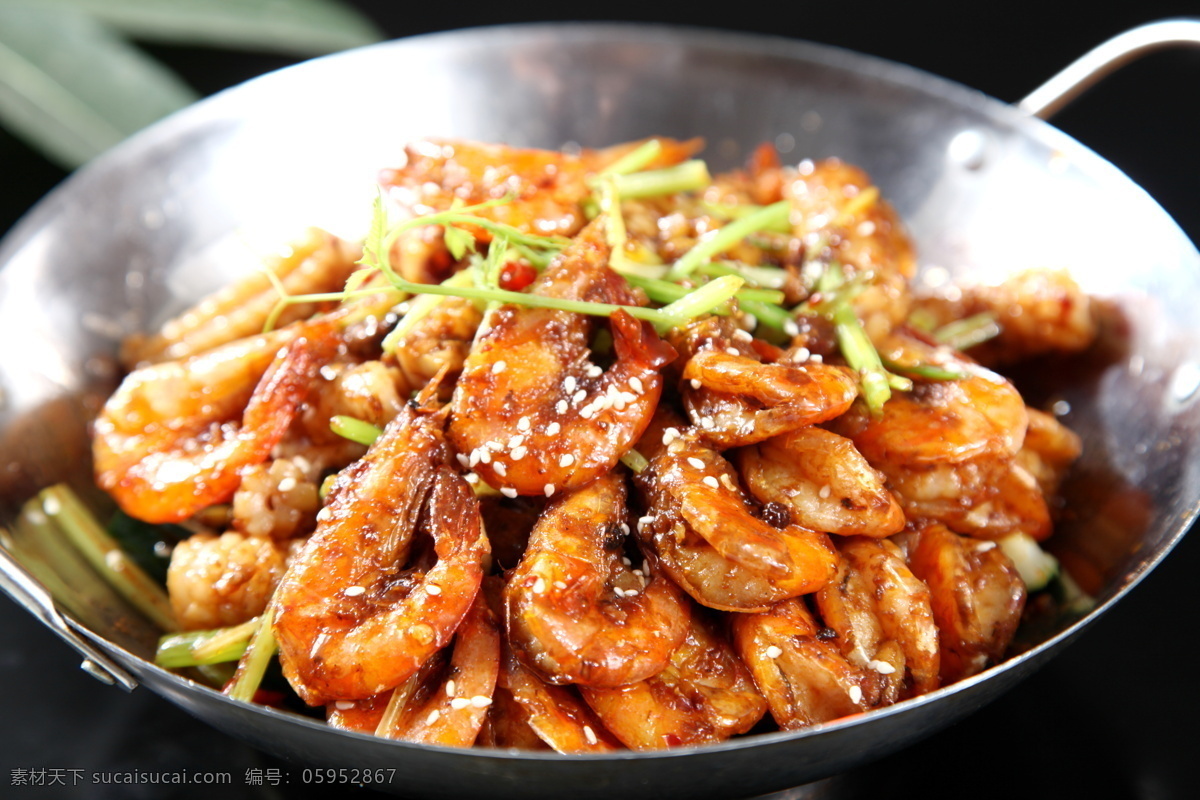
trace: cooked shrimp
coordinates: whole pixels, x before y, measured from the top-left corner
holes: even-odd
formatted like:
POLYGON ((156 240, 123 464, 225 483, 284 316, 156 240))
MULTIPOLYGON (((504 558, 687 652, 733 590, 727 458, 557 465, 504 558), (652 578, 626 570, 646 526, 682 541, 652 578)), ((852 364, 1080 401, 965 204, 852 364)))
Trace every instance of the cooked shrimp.
POLYGON ((361 701, 336 701, 329 707, 328 722, 333 726, 411 742, 457 747, 469 747, 475 742, 491 705, 500 663, 500 635, 498 626, 482 597, 478 596, 456 633, 448 665, 439 658, 431 659, 407 682, 391 692, 361 701))
MULTIPOLYGON (((177 361, 261 332, 279 298, 275 285, 259 272, 253 272, 202 300, 197 305, 169 321, 154 335, 132 335, 122 344, 121 361, 129 368, 168 360, 177 361)), ((274 273, 288 294, 296 295, 332 292, 341 289, 359 257, 359 249, 329 233, 313 228, 286 253, 269 259, 263 269, 274 273)), ((275 324, 280 327, 310 317, 318 308, 313 303, 297 303, 288 306, 275 324)))
POLYGON ((809 425, 829 420, 846 412, 858 394, 857 382, 848 368, 814 362, 806 364, 764 363, 747 334, 739 335, 729 318, 706 317, 688 326, 672 338, 672 343, 686 360, 682 373, 681 391, 689 417, 707 442, 723 448, 747 445, 809 425))
POLYGON ((826 535, 789 523, 776 528, 754 515, 730 464, 714 450, 700 444, 692 428, 678 432, 667 446, 660 446, 636 480, 649 510, 638 522, 638 535, 658 556, 662 566, 679 585, 701 603, 712 608, 742 611, 761 610, 782 599, 817 590, 835 574, 837 555, 826 535))
MULTIPOLYGON (((589 346, 591 323, 584 315, 538 308, 503 306, 492 316, 490 329, 477 340, 454 392, 449 435, 460 453, 469 454, 470 466, 492 486, 530 496, 581 487, 612 469, 643 432, 657 404, 662 386, 660 370, 675 354, 650 327, 619 311, 612 317, 611 330, 617 361, 606 371, 592 364, 589 346)), ((598 221, 578 236, 569 249, 544 272, 532 288, 535 295, 631 305, 638 300, 623 279, 606 267, 609 250, 598 221)))
POLYGON ((737 462, 747 489, 763 504, 775 503, 789 511, 794 522, 811 529, 844 536, 861 535, 884 538, 904 528, 905 518, 900 506, 884 484, 882 476, 868 464, 850 440, 819 427, 809 426, 740 450, 737 462))
POLYGON ((929 588, 911 572, 900 549, 889 540, 848 537, 837 541, 841 559, 837 577, 816 593, 815 598, 823 623, 837 633, 837 641, 843 655, 857 667, 869 667, 890 675, 891 664, 878 656, 886 641, 899 644, 914 696, 938 689, 940 658, 937 627, 934 621, 929 588))
POLYGON ((550 746, 538 735, 529 722, 529 714, 507 689, 497 686, 493 699, 476 742, 476 746, 525 750, 551 750, 550 746))
POLYGON ((625 478, 617 469, 583 488, 562 494, 551 504, 533 530, 521 561, 509 578, 506 591, 508 641, 525 663, 535 668, 551 682, 607 687, 637 682, 659 673, 685 636, 689 612, 681 593, 665 575, 647 576, 625 564, 622 548, 628 532, 625 478))
POLYGON ((198 533, 178 543, 173 549, 167 575, 167 587, 175 617, 183 630, 203 630, 240 624, 263 612, 284 572, 285 558, 282 549, 270 539, 243 535, 236 532, 227 532, 220 535, 198 533))
POLYGON ((445 297, 428 313, 419 320, 397 341, 392 355, 402 375, 406 392, 419 391, 444 370, 449 382, 455 380, 462 369, 483 316, 473 301, 455 297, 445 297))
POLYGON ((913 309, 929 317, 937 325, 943 325, 981 313, 992 314, 999 328, 998 336, 969 349, 969 354, 983 364, 1002 365, 1049 353, 1069 354, 1079 352, 1090 346, 1098 334, 1090 299, 1065 270, 1039 270, 1018 272, 997 285, 956 287, 949 293, 917 300, 913 309))
POLYGON ((876 341, 907 318, 911 301, 909 282, 916 274, 916 262, 913 247, 891 205, 878 198, 878 190, 862 170, 836 159, 828 159, 815 163, 804 161, 783 185, 783 196, 791 202, 794 233, 804 244, 810 258, 830 258, 840 263, 847 278, 861 286, 851 302, 868 335, 876 341))
POLYGON ((94 425, 93 452, 97 481, 129 515, 150 522, 179 522, 206 507, 229 500, 240 484, 242 468, 264 462, 285 434, 318 371, 335 354, 339 339, 332 316, 249 339, 240 340, 186 359, 151 365, 129 374, 105 406, 94 425))
POLYGON ((1068 470, 1082 452, 1082 441, 1079 436, 1062 424, 1053 416, 1033 408, 1028 408, 1029 424, 1023 446, 1017 456, 1017 463, 1037 480, 1042 493, 1047 499, 1056 498, 1061 484, 1068 470))
MULTIPOLYGON (((753 676, 756 684, 766 699, 775 722, 784 730, 793 730, 863 712, 887 700, 888 679, 877 670, 859 668, 845 658, 808 611, 802 599, 796 598, 781 602, 764 613, 735 615, 732 624, 734 646, 753 676)), ((901 662, 899 671, 892 664, 892 676, 904 669, 901 662)))
POLYGON ((928 585, 931 592, 933 614, 939 630, 941 653, 940 675, 943 683, 950 683, 977 673, 1004 655, 1020 621, 1026 598, 1025 585, 1009 558, 994 542, 973 540, 959 535, 936 523, 922 527, 909 555, 909 565, 914 575, 928 585))
POLYGON ((313 705, 339 699, 361 699, 394 687, 410 677, 430 655, 450 641, 478 591, 488 550, 475 495, 469 484, 446 465, 448 454, 438 417, 406 406, 360 460, 339 473, 312 538, 284 575, 273 602, 275 630, 285 675, 303 700, 313 705), (419 523, 428 529, 438 561, 431 569, 403 568, 419 523))
POLYGON ((717 634, 709 624, 698 617, 693 617, 685 640, 673 653, 666 668, 657 675, 640 682, 612 688, 581 687, 583 697, 612 733, 628 747, 635 750, 651 750, 718 742, 751 729, 766 712, 767 704, 729 642, 717 634))
POLYGON ((264 536, 282 540, 309 533, 315 526, 320 504, 318 481, 320 476, 307 461, 300 459, 278 458, 269 462, 248 467, 243 471, 242 480, 232 499, 232 527, 251 536, 264 536))

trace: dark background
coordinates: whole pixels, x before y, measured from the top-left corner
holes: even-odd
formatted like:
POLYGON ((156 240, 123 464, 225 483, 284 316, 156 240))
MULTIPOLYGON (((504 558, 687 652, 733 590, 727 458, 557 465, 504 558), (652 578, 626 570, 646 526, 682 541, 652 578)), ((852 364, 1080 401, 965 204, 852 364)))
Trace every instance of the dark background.
MULTIPOLYGON (((1046 668, 998 702, 926 742, 822 785, 819 796, 869 797, 1076 798, 1180 798, 1197 796, 1200 740, 1192 724, 1200 711, 1193 674, 1200 660, 1193 616, 1195 574, 1200 565, 1200 541, 1193 535, 1149 578, 1046 668)), ((595 10, 534 3, 481 10, 454 3, 399 3, 383 0, 354 1, 391 37, 505 22, 586 18, 674 23, 757 31, 827 43, 899 61, 966 84, 1004 101, 1015 102, 1076 56, 1113 34, 1142 22, 1173 16, 1200 16, 1200 3, 1126 2, 1120 10, 1098 10, 1100 4, 1015 2, 934 7, 898 2, 875 8, 840 2, 687 6, 685 12, 658 12, 649 4, 602 3, 595 10)), ((290 768, 210 729, 142 688, 129 696, 100 685, 77 669, 78 657, 7 600, 0 599, 0 685, 7 695, 0 743, 0 797, 36 797, 61 793, 9 786, 13 769, 152 770, 227 770, 233 772, 234 787, 199 788, 171 796, 213 798, 341 797, 344 791, 298 787, 298 769, 289 787, 243 785, 245 770, 290 768)), ((1107 158, 1155 197, 1195 241, 1200 241, 1200 150, 1197 143, 1199 50, 1156 53, 1126 68, 1056 117, 1054 124, 1107 158)), ((0 233, 64 177, 64 173, 0 130, 0 233)), ((204 49, 156 47, 151 49, 206 95, 291 62, 287 59, 204 49)), ((81 787, 61 797, 164 797, 159 789, 81 787)))

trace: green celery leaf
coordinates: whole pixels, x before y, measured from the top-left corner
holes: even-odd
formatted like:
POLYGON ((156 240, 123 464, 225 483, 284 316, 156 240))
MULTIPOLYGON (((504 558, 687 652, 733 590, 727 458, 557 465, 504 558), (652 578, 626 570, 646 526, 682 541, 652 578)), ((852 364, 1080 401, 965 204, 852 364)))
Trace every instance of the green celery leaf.
POLYGON ((321 54, 377 42, 382 34, 371 21, 354 10, 333 0, 35 0, 43 7, 55 6, 79 10, 140 40, 205 45, 303 55, 321 54))
POLYGON ((0 123, 67 169, 81 164, 145 126, 197 99, 197 95, 176 75, 93 19, 65 8, 0 0, 0 123))

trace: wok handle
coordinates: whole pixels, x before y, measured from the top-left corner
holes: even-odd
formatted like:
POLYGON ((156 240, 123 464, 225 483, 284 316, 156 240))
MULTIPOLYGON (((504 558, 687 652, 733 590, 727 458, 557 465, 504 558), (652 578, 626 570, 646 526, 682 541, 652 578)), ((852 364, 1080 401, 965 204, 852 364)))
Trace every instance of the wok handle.
POLYGON ((1104 42, 1073 62, 1017 103, 1017 107, 1042 119, 1048 119, 1096 82, 1126 64, 1148 53, 1162 48, 1183 45, 1200 46, 1200 20, 1180 18, 1163 20, 1135 27, 1104 42))
POLYGON ((64 617, 58 611, 50 594, 4 547, 0 546, 0 589, 6 593, 70 645, 83 657, 81 668, 91 676, 109 685, 116 685, 127 691, 132 691, 139 684, 130 674, 116 664, 79 633, 75 631, 64 617))

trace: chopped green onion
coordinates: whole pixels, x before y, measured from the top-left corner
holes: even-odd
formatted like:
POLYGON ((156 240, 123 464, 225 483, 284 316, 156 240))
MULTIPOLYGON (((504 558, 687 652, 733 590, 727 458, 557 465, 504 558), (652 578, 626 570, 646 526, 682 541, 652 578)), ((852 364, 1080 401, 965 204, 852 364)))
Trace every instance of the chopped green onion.
POLYGON ((774 304, 757 302, 739 298, 739 306, 741 310, 757 319, 759 323, 785 334, 791 335, 795 332, 789 324, 795 325, 794 318, 786 309, 774 304))
POLYGON ((660 169, 613 175, 611 179, 622 197, 628 199, 635 199, 660 196, 702 189, 711 184, 711 178, 704 160, 694 159, 660 169))
POLYGON ((651 321, 661 333, 682 325, 696 317, 709 312, 734 297, 743 284, 743 280, 734 276, 724 276, 715 279, 692 291, 684 297, 657 310, 659 315, 651 321))
POLYGON ((726 251, 751 234, 776 224, 781 220, 787 220, 790 214, 790 203, 785 200, 761 208, 718 229, 713 235, 701 240, 676 261, 671 270, 670 275, 675 278, 686 277, 703 263, 711 261, 715 255, 726 251))
POLYGON ((121 596, 164 630, 175 630, 177 626, 170 602, 163 587, 155 581, 125 553, 68 486, 60 484, 43 489, 38 496, 42 509, 47 516, 52 519, 93 568, 103 576, 121 596))
POLYGON ((232 699, 244 702, 251 702, 257 692, 267 668, 277 649, 277 645, 273 630, 273 608, 269 607, 259 618, 257 626, 242 657, 239 662, 234 679, 227 692, 228 696, 232 699))
MULTIPOLYGON (((701 208, 711 215, 726 220, 739 219, 761 210, 765 206, 750 204, 741 204, 735 205, 705 202, 700 203, 701 208)), ((762 228, 762 230, 777 233, 790 234, 793 229, 789 218, 783 217, 762 228)))
POLYGON ((891 385, 878 353, 868 337, 849 302, 837 304, 832 316, 836 337, 843 355, 849 365, 858 372, 864 400, 872 414, 879 414, 891 395, 891 385))
POLYGON ((634 449, 631 449, 624 454, 620 460, 625 466, 635 473, 640 473, 649 466, 649 462, 641 453, 634 449))
MULTIPOLYGON (((427 316, 443 302, 444 297, 430 294, 417 293, 409 303, 408 310, 393 329, 387 334, 382 343, 382 348, 385 353, 394 354, 399 344, 421 319, 427 316)), ((442 282, 442 286, 456 287, 473 285, 474 280, 473 271, 469 269, 464 269, 452 275, 442 282)))
POLYGON ((961 351, 982 343, 999 335, 1001 330, 994 314, 990 312, 983 312, 947 324, 934 331, 932 335, 937 342, 961 351))
POLYGON ((771 289, 781 289, 786 285, 788 274, 786 270, 776 267, 749 265, 738 262, 719 261, 702 263, 695 270, 700 273, 712 277, 724 275, 733 275, 744 278, 749 286, 771 289))
POLYGON ((890 372, 908 375, 918 378, 935 381, 942 381, 959 380, 968 377, 966 373, 945 368, 937 365, 925 363, 911 364, 905 364, 884 359, 883 363, 890 372))
POLYGON ((599 172, 590 180, 594 184, 598 184, 601 179, 610 176, 626 174, 642 170, 661 154, 663 144, 657 139, 650 139, 640 145, 624 155, 599 172))
POLYGON ((178 668, 235 661, 242 657, 254 632, 259 625, 259 618, 255 617, 249 621, 236 626, 218 629, 168 634, 160 638, 154 662, 163 668, 178 668))
POLYGON ((363 445, 370 446, 383 433, 380 428, 372 424, 353 417, 342 415, 334 415, 330 421, 330 428, 334 433, 347 439, 363 445))

